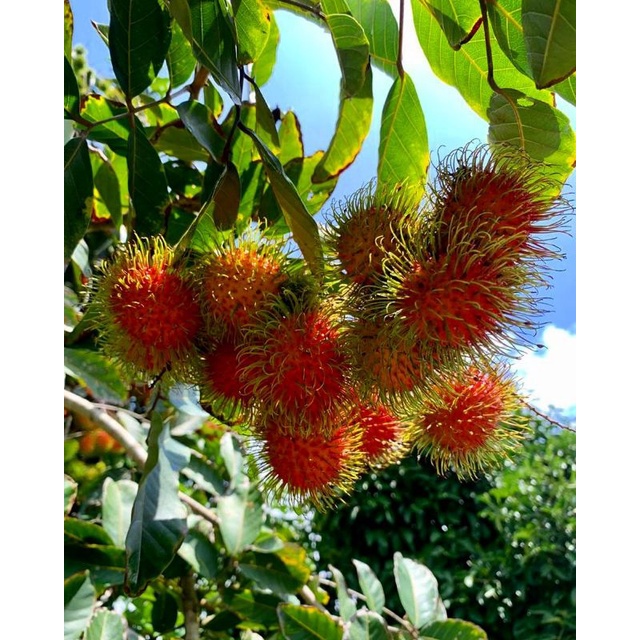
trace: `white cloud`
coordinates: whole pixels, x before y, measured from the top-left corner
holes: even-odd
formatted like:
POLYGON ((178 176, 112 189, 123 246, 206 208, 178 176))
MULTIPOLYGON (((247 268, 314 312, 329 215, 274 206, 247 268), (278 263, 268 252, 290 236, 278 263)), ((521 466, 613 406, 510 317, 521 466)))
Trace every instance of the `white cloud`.
POLYGON ((576 334, 549 324, 544 330, 542 336, 542 344, 547 348, 525 354, 513 367, 522 383, 522 392, 526 394, 531 404, 542 411, 547 411, 552 407, 566 417, 575 419, 576 405, 577 370, 576 363, 576 334))

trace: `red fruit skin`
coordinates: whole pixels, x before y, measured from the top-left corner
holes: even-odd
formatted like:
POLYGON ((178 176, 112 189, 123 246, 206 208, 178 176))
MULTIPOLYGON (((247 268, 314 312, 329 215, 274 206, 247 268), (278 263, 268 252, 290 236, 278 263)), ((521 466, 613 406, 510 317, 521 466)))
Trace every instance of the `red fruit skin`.
POLYGON ((94 457, 104 455, 110 453, 121 453, 125 450, 120 443, 107 432, 99 428, 84 434, 79 441, 79 452, 86 457, 94 457))
POLYGON ((280 259, 269 253, 260 253, 254 246, 238 246, 225 251, 218 251, 203 261, 200 270, 200 294, 205 315, 211 325, 222 327, 223 333, 239 334, 254 317, 258 313, 267 308, 278 296, 280 287, 287 277, 280 259))
POLYGON ((382 403, 373 401, 368 403, 359 402, 355 405, 352 421, 362 429, 362 441, 361 448, 369 465, 383 467, 403 457, 407 449, 405 445, 405 425, 391 410, 382 403))
POLYGON ((331 424, 345 399, 347 391, 347 359, 341 347, 338 330, 329 316, 318 310, 303 312, 295 312, 267 323, 251 336, 252 345, 242 352, 240 361, 244 368, 244 374, 254 396, 264 407, 265 412, 288 417, 295 416, 301 430, 306 426, 331 424))

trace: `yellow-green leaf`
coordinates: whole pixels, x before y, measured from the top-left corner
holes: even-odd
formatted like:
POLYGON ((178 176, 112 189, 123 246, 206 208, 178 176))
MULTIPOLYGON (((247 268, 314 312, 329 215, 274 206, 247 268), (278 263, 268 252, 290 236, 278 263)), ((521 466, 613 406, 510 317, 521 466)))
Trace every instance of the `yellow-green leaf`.
POLYGON ((446 37, 450 46, 456 50, 471 38, 480 25, 481 13, 479 3, 475 0, 421 0, 425 6, 429 9, 437 21, 446 37))

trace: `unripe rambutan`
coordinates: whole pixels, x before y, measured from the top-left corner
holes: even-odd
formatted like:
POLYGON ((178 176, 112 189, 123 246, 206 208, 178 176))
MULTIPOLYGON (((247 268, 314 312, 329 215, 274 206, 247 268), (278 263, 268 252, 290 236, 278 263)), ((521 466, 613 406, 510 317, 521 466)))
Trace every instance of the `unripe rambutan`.
POLYGON ((261 242, 248 238, 242 238, 235 244, 218 246, 200 258, 198 268, 199 290, 203 313, 210 329, 214 334, 238 334, 254 315, 267 308, 276 301, 281 285, 287 280, 286 259, 278 245, 261 242))
POLYGON ((433 194, 438 255, 465 250, 470 246, 485 257, 493 260, 522 261, 542 261, 560 257, 559 253, 549 242, 548 238, 565 227, 565 215, 570 208, 565 200, 559 196, 560 186, 558 182, 542 174, 541 169, 527 154, 511 147, 490 150, 488 146, 480 146, 473 150, 467 146, 448 155, 438 167, 433 194))
POLYGON ((261 448, 257 457, 265 489, 278 500, 285 494, 295 503, 310 502, 323 511, 344 494, 349 492, 363 469, 363 456, 360 446, 361 432, 355 428, 340 427, 327 434, 317 432, 305 435, 298 430, 294 419, 291 423, 268 421, 261 433, 261 448))
POLYGON ((174 266, 174 253, 160 236, 150 240, 138 239, 117 251, 113 262, 104 269, 104 275, 95 286, 96 326, 104 352, 120 362, 131 375, 145 377, 156 375, 166 370, 173 376, 190 376, 196 357, 195 340, 202 326, 202 319, 191 277, 174 266))
POLYGON ((475 367, 467 368, 445 376, 422 397, 413 419, 410 435, 419 453, 427 454, 439 473, 444 474, 451 466, 460 479, 476 477, 479 472, 503 461, 515 447, 526 432, 528 424, 516 414, 518 399, 516 387, 504 368, 493 370, 481 370, 475 367))
POLYGON ((331 260, 336 263, 340 278, 346 283, 357 287, 375 284, 384 274, 383 266, 388 254, 405 253, 411 238, 417 233, 422 221, 417 205, 410 203, 402 186, 392 189, 374 191, 375 184, 369 184, 346 200, 333 207, 333 212, 327 223, 327 245, 331 260))
POLYGON ((263 412, 273 416, 282 416, 284 423, 291 423, 291 418, 295 416, 300 430, 332 425, 337 412, 346 399, 348 390, 348 363, 343 348, 339 328, 330 312, 322 306, 304 310, 292 310, 282 305, 275 309, 261 315, 247 331, 247 346, 241 350, 240 359, 248 389, 263 408, 263 412))

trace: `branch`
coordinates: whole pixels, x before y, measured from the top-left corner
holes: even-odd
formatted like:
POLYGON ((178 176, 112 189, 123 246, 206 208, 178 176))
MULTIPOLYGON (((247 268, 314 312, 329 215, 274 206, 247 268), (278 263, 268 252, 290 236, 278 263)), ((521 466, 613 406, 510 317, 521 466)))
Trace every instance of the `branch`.
POLYGON ((196 593, 193 574, 190 573, 179 578, 182 591, 182 598, 185 632, 184 640, 200 640, 199 609, 199 605, 196 593))
MULTIPOLYGON (((103 429, 123 446, 127 455, 133 460, 138 468, 143 471, 148 454, 135 438, 116 420, 105 411, 97 407, 91 402, 65 389, 64 394, 64 407, 72 413, 83 417, 94 425, 103 429)), ((219 521, 218 516, 187 494, 178 492, 179 499, 196 513, 213 524, 218 525, 219 521)))
POLYGON ((560 428, 571 432, 576 433, 575 429, 561 423, 549 417, 549 416, 535 408, 535 407, 526 401, 521 398, 521 403, 529 410, 537 416, 551 424, 560 428))
POLYGON ((404 30, 404 0, 400 0, 399 21, 398 51, 398 55, 396 63, 396 67, 398 71, 400 78, 404 78, 404 71, 402 63, 403 36, 404 30))

